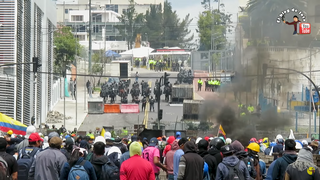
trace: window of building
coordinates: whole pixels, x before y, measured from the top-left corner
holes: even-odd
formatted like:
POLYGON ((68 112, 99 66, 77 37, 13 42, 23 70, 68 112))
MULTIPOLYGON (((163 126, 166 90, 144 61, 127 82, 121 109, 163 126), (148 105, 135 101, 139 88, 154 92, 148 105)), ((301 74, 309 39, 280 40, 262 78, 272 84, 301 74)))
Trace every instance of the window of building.
POLYGON ((71 16, 72 21, 83 21, 83 16, 81 15, 75 15, 71 16))
POLYGON ((112 5, 106 5, 106 10, 110 10, 115 12, 118 13, 118 5, 114 5, 110 4, 112 5))
POLYGON ((68 14, 69 10, 67 9, 65 9, 65 14, 68 14))
POLYGON ((319 8, 320 10, 320 5, 316 5, 315 8, 315 23, 320 23, 320 19, 319 16, 320 18, 320 13, 319 8))

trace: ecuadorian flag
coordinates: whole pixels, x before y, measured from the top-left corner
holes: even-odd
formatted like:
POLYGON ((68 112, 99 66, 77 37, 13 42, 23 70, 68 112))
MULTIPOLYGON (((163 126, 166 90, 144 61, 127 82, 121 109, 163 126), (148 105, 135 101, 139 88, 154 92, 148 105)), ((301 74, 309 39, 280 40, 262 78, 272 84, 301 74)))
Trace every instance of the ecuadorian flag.
POLYGON ((16 120, 8 116, 1 113, 0 114, 0 130, 4 132, 9 132, 7 131, 12 130, 14 134, 26 135, 26 132, 27 126, 16 120))

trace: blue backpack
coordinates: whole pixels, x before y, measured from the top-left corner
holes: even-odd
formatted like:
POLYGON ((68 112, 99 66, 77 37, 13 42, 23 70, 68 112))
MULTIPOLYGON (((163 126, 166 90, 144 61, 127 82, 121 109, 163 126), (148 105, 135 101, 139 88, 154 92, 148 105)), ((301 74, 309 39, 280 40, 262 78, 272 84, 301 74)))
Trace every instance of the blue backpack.
POLYGON ((34 157, 36 154, 40 149, 41 148, 31 147, 26 147, 22 149, 21 150, 21 155, 22 153, 20 160, 19 158, 17 162, 18 166, 18 180, 24 180, 28 178, 29 176, 29 171, 33 163, 35 158, 34 157), (26 149, 34 149, 28 154, 26 153, 26 149))
POLYGON ((112 161, 108 160, 108 162, 102 166, 102 175, 101 179, 108 180, 108 179, 113 180, 120 180, 120 176, 119 169, 112 161))
POLYGON ((71 169, 68 176, 68 180, 90 180, 89 176, 87 172, 84 167, 84 165, 86 162, 86 160, 84 160, 78 165, 74 165, 71 169))

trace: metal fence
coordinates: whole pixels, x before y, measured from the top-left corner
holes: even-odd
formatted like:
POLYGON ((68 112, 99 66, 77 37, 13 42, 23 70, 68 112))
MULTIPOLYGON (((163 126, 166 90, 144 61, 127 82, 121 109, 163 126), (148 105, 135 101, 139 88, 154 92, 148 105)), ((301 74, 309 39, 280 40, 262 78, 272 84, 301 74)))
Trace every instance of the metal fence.
POLYGON ((61 98, 60 94, 61 92, 61 83, 60 79, 59 79, 55 81, 52 86, 52 92, 51 101, 52 105, 51 103, 51 108, 48 110, 50 111, 52 110, 54 106, 58 103, 61 98))

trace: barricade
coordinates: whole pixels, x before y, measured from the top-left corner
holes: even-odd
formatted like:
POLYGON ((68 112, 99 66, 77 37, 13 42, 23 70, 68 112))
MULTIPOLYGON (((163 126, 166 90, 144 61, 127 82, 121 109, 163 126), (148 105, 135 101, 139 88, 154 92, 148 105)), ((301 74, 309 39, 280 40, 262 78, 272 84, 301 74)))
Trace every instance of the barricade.
POLYGON ((120 113, 121 112, 120 109, 120 105, 118 104, 105 104, 104 107, 104 113, 120 113))
POLYGON ((141 112, 139 110, 139 105, 137 104, 121 104, 121 113, 137 113, 141 112))

